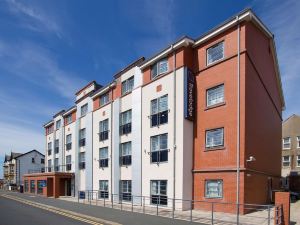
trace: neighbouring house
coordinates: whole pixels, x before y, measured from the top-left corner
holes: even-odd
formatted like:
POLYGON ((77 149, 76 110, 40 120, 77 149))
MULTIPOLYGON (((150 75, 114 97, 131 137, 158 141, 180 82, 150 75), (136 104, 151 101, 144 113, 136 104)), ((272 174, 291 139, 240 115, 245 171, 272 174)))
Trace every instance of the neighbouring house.
MULTIPOLYGON (((57 197, 63 195, 77 196, 81 190, 98 190, 98 198, 111 200, 112 194, 117 195, 123 201, 140 201, 131 196, 147 196, 145 203, 171 207, 173 203, 170 199, 179 199, 220 202, 265 204, 271 201, 272 190, 280 187, 281 169, 281 157, 282 111, 285 105, 282 89, 273 34, 251 10, 244 10, 198 38, 183 37, 148 59, 140 58, 114 75, 112 82, 104 86, 100 85, 94 80, 75 93, 75 105, 54 115, 52 119, 44 125, 45 130, 46 160, 46 173, 30 174, 24 176, 27 186, 26 191, 57 197)), ((190 203, 177 201, 178 206, 183 209, 190 207, 190 203)), ((199 208, 199 204, 194 204, 194 208, 199 208)))

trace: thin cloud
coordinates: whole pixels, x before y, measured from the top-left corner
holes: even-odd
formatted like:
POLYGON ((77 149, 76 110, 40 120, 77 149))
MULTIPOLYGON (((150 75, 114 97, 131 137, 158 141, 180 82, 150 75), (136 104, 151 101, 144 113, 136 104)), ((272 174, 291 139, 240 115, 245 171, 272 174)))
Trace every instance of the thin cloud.
POLYGON ((277 51, 281 73, 283 87, 286 103, 286 110, 284 113, 285 118, 294 113, 300 114, 300 97, 295 93, 298 93, 300 78, 299 74, 300 68, 299 60, 300 56, 300 34, 299 30, 300 24, 300 18, 299 14, 300 6, 300 1, 296 0, 282 1, 278 0, 254 1, 253 4, 256 11, 265 23, 275 35, 275 39, 277 47, 277 51))

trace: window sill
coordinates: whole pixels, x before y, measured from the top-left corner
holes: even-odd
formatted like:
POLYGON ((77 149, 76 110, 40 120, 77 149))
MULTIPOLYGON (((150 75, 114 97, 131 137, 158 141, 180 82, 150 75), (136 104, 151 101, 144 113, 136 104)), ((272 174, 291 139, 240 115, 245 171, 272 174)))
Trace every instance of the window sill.
POLYGON ((205 106, 207 107, 203 110, 205 111, 215 108, 220 107, 226 105, 226 102, 222 102, 214 105, 209 106, 205 106))
POLYGON ((167 74, 171 72, 169 69, 168 71, 161 73, 157 75, 153 78, 151 76, 151 81, 154 81, 167 74))
POLYGON ((121 97, 124 97, 132 93, 132 89, 131 91, 129 91, 121 95, 121 97))
POLYGON ((224 150, 227 148, 224 146, 218 146, 220 147, 215 147, 207 148, 206 146, 205 151, 206 152, 220 150, 224 150))
POLYGON ((205 195, 205 199, 215 199, 222 200, 224 198, 222 197, 206 197, 205 195))

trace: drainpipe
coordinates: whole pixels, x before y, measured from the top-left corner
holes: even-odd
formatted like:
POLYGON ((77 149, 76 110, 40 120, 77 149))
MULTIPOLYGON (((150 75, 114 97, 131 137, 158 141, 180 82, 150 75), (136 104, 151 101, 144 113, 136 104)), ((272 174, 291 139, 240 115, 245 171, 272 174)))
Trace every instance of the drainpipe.
POLYGON ((175 197, 176 173, 176 55, 173 44, 172 46, 171 44, 171 48, 173 52, 173 90, 173 102, 174 108, 173 131, 173 205, 175 208, 175 197))
MULTIPOLYGON (((113 162, 112 164, 113 160, 112 148, 113 144, 112 137, 113 115, 113 91, 111 88, 111 104, 110 102, 111 108, 111 124, 110 129, 111 127, 110 132, 110 159, 111 175, 110 185, 111 193, 112 194, 113 194, 113 162)), ((114 195, 112 195, 110 195, 112 196, 114 195)), ((113 202, 113 199, 112 200, 113 202)))
MULTIPOLYGON (((90 113, 92 114, 92 121, 91 125, 92 129, 92 136, 91 134, 92 138, 91 137, 92 141, 91 143, 92 143, 91 149, 92 159, 92 174, 91 172, 92 180, 92 190, 94 190, 94 176, 93 178, 94 174, 94 159, 93 155, 94 157, 93 150, 93 132, 94 134, 93 129, 93 109, 90 113)), ((86 165, 85 166, 86 168, 86 165)), ((85 172, 86 174, 86 171, 85 172)), ((86 175, 87 177, 87 174, 86 175)))
POLYGON ((237 188, 236 192, 237 194, 236 198, 237 210, 237 224, 239 224, 239 204, 240 184, 240 31, 239 16, 236 17, 237 25, 237 51, 238 49, 237 58, 237 147, 236 151, 237 157, 237 177, 236 175, 237 188))

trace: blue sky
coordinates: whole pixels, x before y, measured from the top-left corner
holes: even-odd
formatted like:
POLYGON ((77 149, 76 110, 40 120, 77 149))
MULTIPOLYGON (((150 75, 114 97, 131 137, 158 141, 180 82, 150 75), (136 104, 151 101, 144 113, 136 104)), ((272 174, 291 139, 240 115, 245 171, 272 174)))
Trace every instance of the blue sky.
POLYGON ((275 35, 286 103, 285 118, 294 112, 300 114, 300 98, 297 90, 300 83, 300 66, 299 62, 300 54, 300 15, 300 0, 268 0, 264 1, 254 0, 228 0, 224 1, 216 0, 195 0, 191 1, 157 0, 113 1, 79 1, 54 0, 32 1, 2 0, 0 4, 0 104, 0 160, 3 161, 3 154, 12 151, 23 152, 33 149, 44 151, 44 132, 42 125, 50 119, 59 110, 73 106, 75 91, 93 79, 104 85, 111 81, 113 74, 141 56, 149 57, 181 36, 186 35, 195 38, 247 7, 251 7, 275 35))

